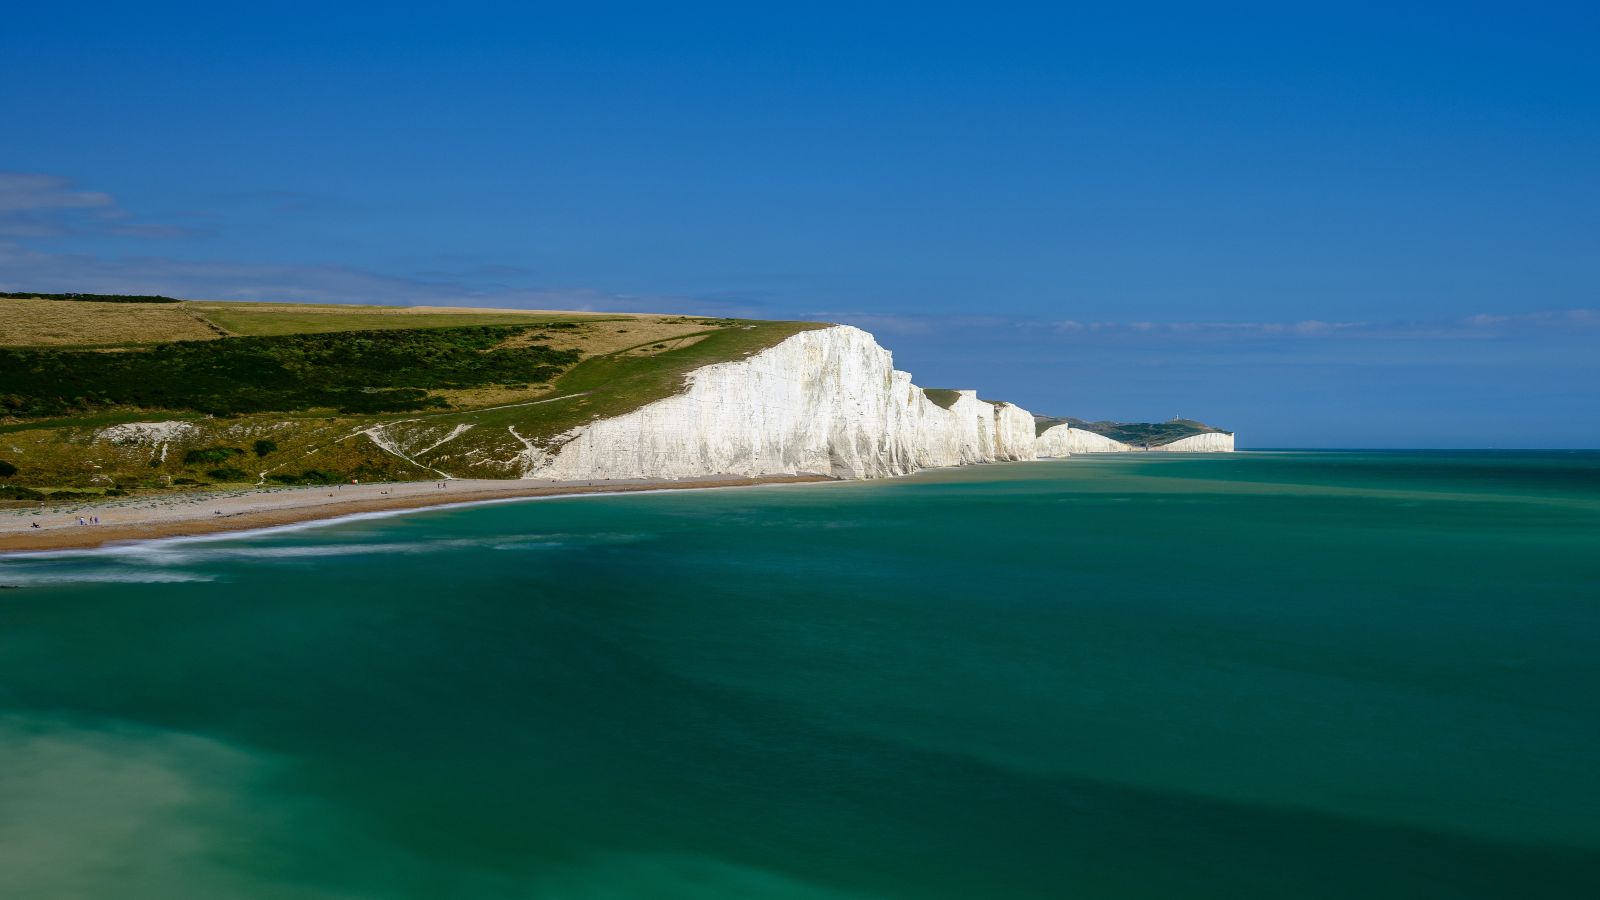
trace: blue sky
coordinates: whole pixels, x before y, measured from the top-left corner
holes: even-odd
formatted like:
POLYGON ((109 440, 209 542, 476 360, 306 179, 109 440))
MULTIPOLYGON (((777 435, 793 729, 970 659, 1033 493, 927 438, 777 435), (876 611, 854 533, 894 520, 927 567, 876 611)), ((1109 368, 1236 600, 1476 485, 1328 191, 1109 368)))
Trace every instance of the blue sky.
POLYGON ((1123 420, 1192 416, 1237 429, 1250 446, 1600 446, 1600 78, 1598 14, 1582 4, 1277 4, 1239 4, 659 6, 322 4, 30 5, 9 11, 0 116, 0 289, 157 291, 195 297, 683 311, 854 322, 875 331, 923 385, 970 386, 1041 412, 1123 420))

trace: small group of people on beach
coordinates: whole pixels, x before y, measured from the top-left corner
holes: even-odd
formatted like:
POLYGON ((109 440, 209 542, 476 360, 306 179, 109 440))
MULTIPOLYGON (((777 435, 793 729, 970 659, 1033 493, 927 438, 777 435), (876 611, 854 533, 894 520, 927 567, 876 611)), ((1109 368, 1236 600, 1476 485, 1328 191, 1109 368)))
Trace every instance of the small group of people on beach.
MULTIPOLYGON (((100 524, 98 516, 91 516, 87 517, 79 516, 77 519, 77 524, 81 526, 90 525, 96 525, 100 524)), ((33 527, 39 527, 37 523, 34 523, 33 527)))

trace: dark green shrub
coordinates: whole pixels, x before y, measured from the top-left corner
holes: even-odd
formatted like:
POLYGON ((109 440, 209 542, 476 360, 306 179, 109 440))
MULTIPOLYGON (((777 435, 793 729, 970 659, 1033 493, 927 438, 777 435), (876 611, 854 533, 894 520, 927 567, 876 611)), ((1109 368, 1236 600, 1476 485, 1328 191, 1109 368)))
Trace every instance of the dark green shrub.
POLYGON ((502 347, 506 340, 529 331, 529 326, 470 326, 464 327, 240 337, 171 343, 144 350, 117 353, 41 348, 0 348, 0 372, 5 373, 6 408, 19 417, 44 417, 109 406, 198 411, 219 417, 262 412, 325 409, 364 413, 408 411, 449 406, 429 390, 548 381, 579 360, 579 352, 541 345, 502 347))
POLYGON ((184 464, 189 465, 226 463, 235 455, 243 455, 245 451, 241 448, 227 447, 211 447, 187 451, 183 459, 184 464))
POLYGON ((18 471, 17 467, 13 464, 4 460, 0 460, 0 477, 8 478, 15 475, 18 471))
POLYGON ((272 439, 259 439, 254 442, 253 447, 255 454, 259 457, 263 457, 278 450, 278 446, 272 439))
POLYGON ((303 471, 299 473, 277 473, 266 476, 267 480, 281 484, 322 485, 341 483, 344 479, 338 474, 314 469, 303 471))
POLYGON ((255 480, 251 474, 235 467, 225 467, 207 471, 207 475, 215 480, 225 482, 242 482, 255 480))

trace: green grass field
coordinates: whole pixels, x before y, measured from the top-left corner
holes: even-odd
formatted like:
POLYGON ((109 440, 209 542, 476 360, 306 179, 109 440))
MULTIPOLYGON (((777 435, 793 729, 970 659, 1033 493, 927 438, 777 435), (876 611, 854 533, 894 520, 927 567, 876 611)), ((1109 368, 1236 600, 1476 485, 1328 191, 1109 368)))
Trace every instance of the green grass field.
POLYGON ((138 302, 134 300, 100 301, 88 295, 75 301, 0 294, 0 347, 48 347, 117 349, 141 347, 174 341, 209 340, 231 336, 274 336, 368 330, 420 329, 477 325, 527 325, 681 319, 685 318, 578 312, 327 305, 205 301, 138 302))
POLYGON ((188 301, 185 306, 234 335, 267 336, 345 331, 452 327, 470 325, 508 325, 627 320, 627 316, 585 313, 463 309, 459 311, 437 308, 250 303, 245 302, 188 301))
POLYGON ((14 299, 28 315, 12 316, 0 338, 0 460, 18 469, 0 480, 0 500, 32 490, 151 491, 258 482, 315 483, 347 479, 429 479, 448 464, 451 474, 501 478, 518 474, 511 463, 527 445, 548 446, 564 432, 595 419, 622 414, 681 390, 687 373, 706 365, 745 357, 822 324, 580 312, 262 304, 229 302, 115 303, 14 299), (270 442, 271 452, 212 460, 218 452, 270 442))

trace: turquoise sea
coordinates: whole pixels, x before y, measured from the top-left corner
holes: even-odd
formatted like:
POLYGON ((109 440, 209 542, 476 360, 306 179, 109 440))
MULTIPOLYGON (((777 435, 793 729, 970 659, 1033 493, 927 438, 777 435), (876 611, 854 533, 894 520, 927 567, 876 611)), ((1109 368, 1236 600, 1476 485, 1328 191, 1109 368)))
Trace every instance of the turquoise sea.
POLYGON ((1600 453, 1259 452, 1227 456, 1129 455, 936 471, 901 480, 537 501, 439 510, 237 537, 0 558, 0 692, 0 898, 41 898, 1119 898, 1600 898, 1600 453))

